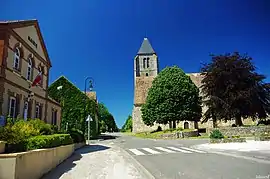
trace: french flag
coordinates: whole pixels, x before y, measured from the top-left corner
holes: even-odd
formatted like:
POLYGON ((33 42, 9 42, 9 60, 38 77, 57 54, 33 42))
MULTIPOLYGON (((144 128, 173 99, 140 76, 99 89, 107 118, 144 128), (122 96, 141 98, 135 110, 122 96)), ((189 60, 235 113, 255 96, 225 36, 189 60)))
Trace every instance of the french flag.
POLYGON ((32 86, 36 86, 36 85, 41 83, 42 79, 42 72, 39 72, 39 73, 35 78, 31 86, 34 87, 32 86))

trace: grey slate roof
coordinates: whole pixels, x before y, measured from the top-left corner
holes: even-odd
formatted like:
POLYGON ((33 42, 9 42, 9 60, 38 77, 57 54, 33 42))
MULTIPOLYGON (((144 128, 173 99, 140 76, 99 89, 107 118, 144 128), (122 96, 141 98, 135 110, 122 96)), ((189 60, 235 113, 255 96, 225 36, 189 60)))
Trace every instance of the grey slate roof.
POLYGON ((140 48, 137 54, 139 55, 148 54, 155 54, 155 52, 150 43, 148 39, 146 38, 145 37, 140 48))

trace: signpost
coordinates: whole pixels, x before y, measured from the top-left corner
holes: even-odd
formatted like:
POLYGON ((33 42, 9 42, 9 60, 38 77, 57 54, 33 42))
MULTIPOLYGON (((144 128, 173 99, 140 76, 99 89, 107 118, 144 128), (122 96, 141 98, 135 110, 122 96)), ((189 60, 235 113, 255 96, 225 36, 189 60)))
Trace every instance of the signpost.
POLYGON ((90 139, 90 122, 93 121, 90 115, 89 114, 86 120, 88 123, 88 143, 90 139))

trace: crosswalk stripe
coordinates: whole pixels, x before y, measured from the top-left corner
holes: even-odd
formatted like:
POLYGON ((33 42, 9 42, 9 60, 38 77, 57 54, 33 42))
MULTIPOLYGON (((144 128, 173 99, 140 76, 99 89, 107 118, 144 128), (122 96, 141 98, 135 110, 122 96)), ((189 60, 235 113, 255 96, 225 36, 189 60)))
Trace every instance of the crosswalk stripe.
POLYGON ((162 147, 155 147, 156 149, 166 152, 170 153, 174 153, 176 152, 162 147))
POLYGON ((144 150, 152 154, 160 154, 160 152, 153 150, 149 148, 141 148, 144 150))
POLYGON ((192 153, 192 152, 184 150, 174 147, 167 147, 167 148, 178 151, 185 153, 192 153))
POLYGON ((206 152, 194 149, 183 147, 180 148, 184 149, 195 152, 200 153, 206 153, 206 152))
POLYGON ((144 153, 136 149, 129 149, 130 151, 136 155, 146 155, 144 153))

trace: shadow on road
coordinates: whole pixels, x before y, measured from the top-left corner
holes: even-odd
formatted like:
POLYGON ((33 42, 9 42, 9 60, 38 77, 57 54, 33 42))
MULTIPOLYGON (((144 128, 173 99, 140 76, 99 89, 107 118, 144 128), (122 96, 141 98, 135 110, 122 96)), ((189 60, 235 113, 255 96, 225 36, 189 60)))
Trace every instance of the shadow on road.
POLYGON ((97 137, 90 139, 93 140, 109 140, 119 138, 120 136, 109 134, 102 134, 97 137))
POLYGON ((88 154, 94 152, 105 150, 111 148, 101 145, 87 145, 77 150, 67 159, 42 177, 40 178, 43 179, 59 179, 62 175, 70 170, 74 167, 76 166, 76 164, 75 162, 80 160, 83 157, 82 154, 88 154))

